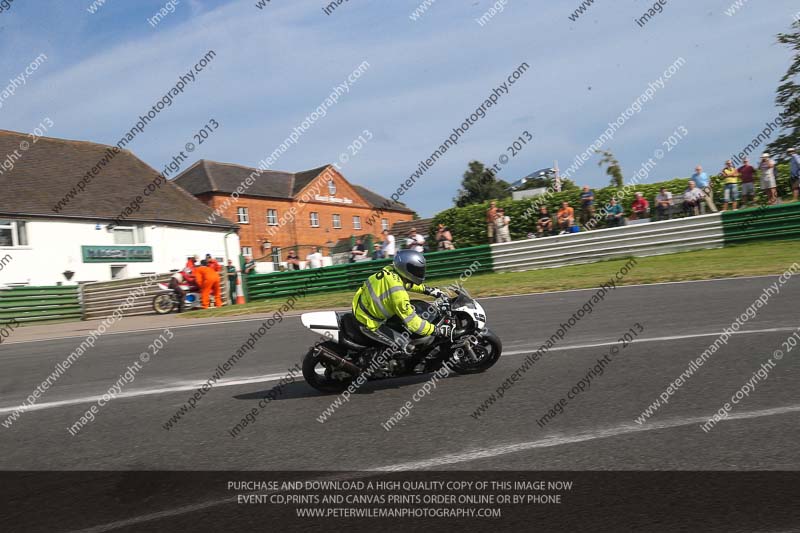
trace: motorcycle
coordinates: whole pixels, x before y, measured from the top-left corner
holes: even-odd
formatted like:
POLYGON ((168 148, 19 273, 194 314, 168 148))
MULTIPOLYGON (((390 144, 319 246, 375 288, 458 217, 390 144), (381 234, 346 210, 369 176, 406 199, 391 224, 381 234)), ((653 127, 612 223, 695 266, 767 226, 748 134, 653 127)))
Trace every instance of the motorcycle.
MULTIPOLYGON (((177 311, 179 307, 179 299, 174 290, 170 289, 168 283, 159 283, 158 285, 160 292, 153 297, 153 308, 156 313, 161 315, 170 313, 174 310, 177 311)), ((200 293, 194 289, 194 287, 187 284, 181 284, 180 287, 185 293, 183 309, 185 311, 201 307, 201 302, 200 293)))
MULTIPOLYGON (((423 337, 411 334, 406 347, 379 345, 364 335, 353 313, 329 311, 301 314, 303 326, 327 338, 310 349, 303 359, 302 370, 306 382, 315 389, 327 393, 340 393, 362 375, 371 380, 432 373, 446 365, 459 374, 472 374, 486 371, 497 362, 502 352, 502 342, 486 325, 486 314, 482 306, 463 289, 455 289, 452 296, 441 298, 431 303, 420 300, 410 300, 418 314, 437 326, 444 325, 449 334, 445 337, 423 337)), ((396 331, 405 331, 401 319, 393 317, 386 324, 396 331)))

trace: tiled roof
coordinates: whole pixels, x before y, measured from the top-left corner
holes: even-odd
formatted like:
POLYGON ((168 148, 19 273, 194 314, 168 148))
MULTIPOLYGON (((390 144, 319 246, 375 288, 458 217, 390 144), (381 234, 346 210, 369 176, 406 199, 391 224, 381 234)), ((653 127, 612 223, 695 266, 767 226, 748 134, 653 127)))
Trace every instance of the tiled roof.
POLYGON ((115 155, 110 146, 89 142, 40 137, 34 143, 29 135, 0 129, 0 159, 13 154, 13 168, 0 168, 0 214, 8 216, 34 216, 90 219, 110 221, 118 217, 138 195, 144 198, 139 210, 124 220, 134 222, 154 222, 235 228, 236 224, 218 216, 213 224, 207 221, 214 211, 173 182, 167 182, 149 196, 142 195, 145 188, 160 174, 127 150, 118 150, 115 155), (83 191, 76 189, 77 184, 93 167, 100 170, 84 187, 83 191), (71 192, 73 196, 57 210, 53 208, 71 192), (29 147, 25 150, 21 150, 21 144, 29 147))
MULTIPOLYGON (((182 187, 194 195, 209 193, 232 194, 257 169, 241 165, 201 160, 178 176, 175 181, 182 187)), ((292 199, 309 184, 331 166, 325 165, 314 169, 294 173, 267 170, 262 172, 246 190, 245 195, 250 196, 284 199, 292 199)), ((371 207, 384 208, 389 205, 389 210, 410 213, 414 212, 402 203, 395 203, 364 187, 357 185, 352 185, 357 192, 371 207)))

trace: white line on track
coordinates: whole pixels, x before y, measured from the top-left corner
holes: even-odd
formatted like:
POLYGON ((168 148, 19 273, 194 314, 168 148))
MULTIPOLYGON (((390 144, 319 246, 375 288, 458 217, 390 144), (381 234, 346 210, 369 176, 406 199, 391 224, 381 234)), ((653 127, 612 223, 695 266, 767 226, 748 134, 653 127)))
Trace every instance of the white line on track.
MULTIPOLYGON (((718 278, 706 280, 695 280, 649 283, 643 284, 619 285, 614 289, 648 287, 664 285, 672 285, 719 282, 724 281, 737 281, 753 279, 774 278, 779 274, 769 275, 718 278)), ((259 321, 265 320, 271 316, 269 311, 263 316, 256 318, 231 319, 193 324, 169 326, 170 329, 176 329, 222 325, 237 323, 259 321)), ((554 294, 577 292, 596 291, 600 287, 591 287, 593 288, 571 289, 521 294, 481 297, 479 300, 531 297, 554 294)), ((41 339, 36 339, 20 341, 6 341, 5 345, 53 341, 87 337, 87 335, 74 335, 41 339)), ((106 333, 102 336, 129 334, 157 331, 162 331, 164 327, 157 327, 106 333)), ((302 313, 284 315, 284 319, 289 318, 299 318, 302 313)), ((87 324, 87 331, 94 329, 87 324)), ((311 312, 311 310, 302 312, 311 312)))
MULTIPOLYGON (((424 460, 372 468, 360 475, 346 476, 346 479, 369 477, 371 472, 395 472, 421 470, 462 463, 544 448, 566 445, 636 433, 681 427, 705 423, 709 417, 674 418, 660 422, 649 422, 641 426, 628 424, 582 432, 571 435, 554 435, 538 440, 497 446, 441 456, 424 460)), ((128 528, 145 523, 206 510, 207 509, 237 502, 236 497, 213 500, 134 517, 81 530, 81 533, 102 533, 122 528, 128 528)), ((789 406, 731 414, 720 423, 726 423, 735 420, 745 420, 800 412, 800 405, 789 406)))
MULTIPOLYGON (((120 393, 115 398, 130 398, 194 390, 203 386, 207 381, 183 381, 159 388, 132 390, 120 393)), ((287 373, 253 376, 248 376, 217 381, 212 388, 277 381, 285 377, 287 373)), ((102 398, 103 394, 35 404, 22 410, 22 412, 35 411, 85 403, 93 403, 102 398)), ((632 343, 660 342, 705 337, 717 337, 723 332, 715 332, 711 333, 704 333, 636 339, 632 343)), ((618 343, 618 340, 613 341, 563 346, 555 346, 548 351, 552 352, 592 348, 614 345, 618 343)), ((731 335, 741 335, 796 331, 797 327, 784 327, 732 332, 731 335)), ((503 352, 502 356, 513 356, 532 353, 539 346, 526 349, 503 352)), ((18 404, 12 406, 0 407, 0 414, 10 413, 20 408, 18 404)))
MULTIPOLYGON (((425 460, 404 463, 372 469, 383 472, 390 472, 426 469, 489 458, 536 449, 578 443, 593 440, 641 432, 673 428, 706 423, 710 417, 701 417, 676 418, 658 422, 648 422, 644 425, 628 424, 582 432, 571 435, 554 435, 538 440, 497 446, 442 456, 425 460)), ((800 405, 789 406, 730 414, 725 421, 742 420, 800 412, 800 405)))

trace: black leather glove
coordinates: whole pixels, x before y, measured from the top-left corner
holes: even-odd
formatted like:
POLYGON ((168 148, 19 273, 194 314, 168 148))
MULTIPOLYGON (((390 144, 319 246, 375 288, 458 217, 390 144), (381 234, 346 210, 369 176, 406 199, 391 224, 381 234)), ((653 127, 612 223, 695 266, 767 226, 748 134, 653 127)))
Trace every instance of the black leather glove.
POLYGON ((443 291, 438 288, 432 287, 426 287, 425 292, 425 294, 433 297, 437 299, 446 297, 446 295, 443 291))

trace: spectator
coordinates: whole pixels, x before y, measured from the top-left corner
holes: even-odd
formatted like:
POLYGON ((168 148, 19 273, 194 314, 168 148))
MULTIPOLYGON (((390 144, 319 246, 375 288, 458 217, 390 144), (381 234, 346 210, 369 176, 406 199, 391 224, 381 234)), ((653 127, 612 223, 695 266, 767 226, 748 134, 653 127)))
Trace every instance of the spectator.
POLYGON ((620 226, 623 220, 623 213, 622 208, 617 202, 616 198, 612 197, 609 204, 606 208, 606 226, 610 228, 620 226))
POLYGON ((255 274, 256 272, 256 265, 255 261, 253 261, 252 257, 248 255, 249 256, 245 256, 246 261, 244 265, 243 270, 246 275, 255 274))
POLYGON ((565 201, 562 204, 562 208, 557 212, 558 225, 563 234, 564 233, 569 232, 571 227, 574 225, 574 209, 570 207, 569 202, 565 201))
POLYGON ((367 254, 366 247, 361 238, 357 238, 356 243, 351 251, 350 260, 351 263, 354 263, 358 261, 361 261, 367 258, 367 254))
POLYGON ((775 166, 775 162, 771 159, 769 153, 762 153, 761 160, 759 167, 760 175, 760 184, 762 190, 766 191, 768 198, 768 204, 773 205, 777 203, 777 187, 775 174, 774 170, 775 166))
POLYGON ((422 254, 425 250, 425 239, 422 235, 418 234, 416 228, 412 228, 406 241, 407 248, 414 250, 422 254))
POLYGON ((227 263, 226 269, 229 288, 229 300, 231 304, 235 304, 236 296, 237 275, 236 268, 233 263, 233 262, 230 258, 227 263))
POLYGON ((376 260, 383 259, 385 256, 380 244, 376 243, 373 245, 372 260, 376 260))
POLYGON ((634 197, 636 197, 631 206, 631 220, 637 220, 641 218, 647 218, 649 211, 649 203, 643 196, 642 192, 636 192, 634 197))
POLYGON ((318 268, 322 267, 323 255, 320 248, 316 248, 316 251, 308 255, 307 259, 309 263, 309 268, 318 268))
POLYGON ((396 248, 395 237, 387 230, 383 230, 384 240, 382 244, 382 248, 383 254, 385 258, 393 258, 396 252, 396 248))
POLYGON ((695 170, 695 172, 690 179, 695 182, 696 186, 704 193, 705 200, 712 212, 717 212, 718 210, 713 200, 713 192, 711 189, 711 181, 707 174, 703 170, 702 166, 698 165, 695 170))
POLYGON ((553 222, 549 211, 546 206, 541 206, 540 211, 536 225, 537 236, 540 237, 544 236, 546 232, 547 235, 551 234, 553 230, 553 222))
POLYGON ((595 197, 593 191, 591 191, 588 185, 584 185, 583 190, 580 196, 581 206, 581 225, 585 227, 590 220, 593 219, 595 210, 594 205, 595 197))
POLYGON ((790 159, 790 184, 792 191, 794 202, 798 201, 800 196, 800 156, 796 153, 794 148, 788 148, 788 155, 790 159))
POLYGON ((742 205, 751 204, 755 200, 754 185, 755 168, 750 165, 749 158, 745 157, 743 161, 743 165, 737 169, 740 175, 742 186, 742 205))
POLYGON ((698 215, 700 211, 700 205, 705 195, 701 189, 697 187, 695 181, 691 180, 688 183, 688 188, 685 190, 684 195, 683 209, 687 216, 698 215))
POLYGON ((497 212, 496 201, 490 201, 490 207, 487 211, 486 216, 487 228, 487 232, 488 238, 490 243, 496 242, 496 238, 495 229, 496 229, 495 220, 497 216, 497 212))
POLYGON ((729 203, 732 203, 732 209, 736 211, 739 198, 739 189, 738 185, 740 178, 739 172, 733 165, 732 161, 728 160, 725 164, 725 168, 722 170, 721 175, 723 179, 724 189, 724 205, 723 210, 727 212, 729 203))
POLYGON ((450 250, 454 249, 452 241, 452 235, 448 227, 443 224, 439 224, 436 236, 437 241, 438 245, 438 250, 450 250))
POLYGON ((510 230, 509 226, 511 218, 505 215, 504 209, 501 208, 497 210, 497 215, 495 221, 495 227, 497 242, 500 243, 511 242, 510 230))
POLYGON ((657 213, 657 220, 670 219, 671 215, 672 197, 672 193, 661 186, 660 191, 655 200, 657 213))
POLYGON ((300 270, 300 261, 296 251, 292 249, 288 252, 286 261, 289 270, 300 270))

